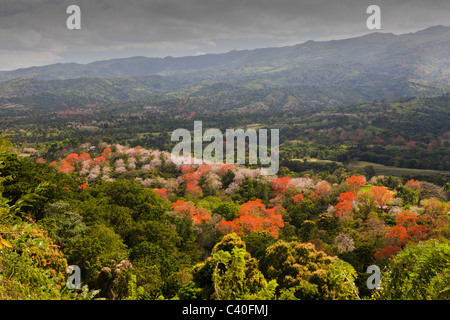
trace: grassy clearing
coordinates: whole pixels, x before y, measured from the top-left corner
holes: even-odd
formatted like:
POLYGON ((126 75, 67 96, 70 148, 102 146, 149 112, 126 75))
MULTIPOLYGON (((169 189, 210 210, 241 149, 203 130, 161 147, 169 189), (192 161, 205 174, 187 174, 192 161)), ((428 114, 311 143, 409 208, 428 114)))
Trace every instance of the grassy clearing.
POLYGON ((450 171, 442 171, 426 169, 422 169, 402 168, 387 166, 375 163, 362 161, 357 162, 348 164, 346 168, 350 170, 356 170, 360 172, 364 172, 364 168, 367 166, 373 166, 374 169, 377 175, 382 175, 405 176, 417 176, 424 175, 422 176, 431 175, 443 175, 450 176, 450 171))
MULTIPOLYGON (((387 166, 380 164, 370 162, 362 161, 359 161, 346 165, 346 170, 355 170, 364 174, 366 166, 373 166, 374 169, 377 175, 407 176, 420 176, 439 175, 450 176, 450 171, 444 171, 425 169, 402 168, 387 166)), ((307 160, 308 162, 329 163, 334 162, 342 166, 342 162, 337 161, 325 160, 312 158, 307 160)), ((303 161, 303 159, 291 159, 294 161, 303 161)))

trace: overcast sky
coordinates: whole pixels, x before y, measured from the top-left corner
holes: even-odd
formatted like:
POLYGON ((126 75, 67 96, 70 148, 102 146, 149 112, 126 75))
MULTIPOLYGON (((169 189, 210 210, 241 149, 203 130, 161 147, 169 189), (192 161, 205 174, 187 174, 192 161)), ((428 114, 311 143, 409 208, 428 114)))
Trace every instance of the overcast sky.
POLYGON ((381 7, 381 32, 400 33, 414 32, 434 25, 450 25, 450 0, 231 0, 18 0, 0 0, 0 70, 5 70, 63 62, 87 63, 92 61, 141 55, 151 57, 179 56, 226 52, 234 50, 298 44, 310 40, 323 40, 347 38, 374 32, 367 29, 366 21, 369 16, 366 12, 367 6, 375 4, 381 7), (67 7, 74 4, 81 8, 81 30, 68 30, 65 22, 69 16, 66 12, 67 7))

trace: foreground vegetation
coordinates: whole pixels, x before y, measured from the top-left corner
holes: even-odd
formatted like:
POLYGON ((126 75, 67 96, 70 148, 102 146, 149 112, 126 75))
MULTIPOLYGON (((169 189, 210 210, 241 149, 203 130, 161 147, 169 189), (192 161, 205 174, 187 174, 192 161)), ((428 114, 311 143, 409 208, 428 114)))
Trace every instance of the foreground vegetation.
POLYGON ((430 182, 376 175, 367 180, 362 174, 338 168, 332 172, 297 173, 283 167, 279 176, 260 176, 259 170, 229 165, 175 165, 167 152, 104 142, 79 146, 64 157, 50 163, 45 159, 21 158, 8 141, 2 139, 0 145, 0 299, 11 299, 328 299, 449 299, 450 225, 449 185, 439 186, 430 182), (81 268, 82 288, 72 291, 66 287, 67 265, 77 265, 81 268), (366 269, 371 265, 378 265, 382 271, 381 290, 368 290, 366 269))

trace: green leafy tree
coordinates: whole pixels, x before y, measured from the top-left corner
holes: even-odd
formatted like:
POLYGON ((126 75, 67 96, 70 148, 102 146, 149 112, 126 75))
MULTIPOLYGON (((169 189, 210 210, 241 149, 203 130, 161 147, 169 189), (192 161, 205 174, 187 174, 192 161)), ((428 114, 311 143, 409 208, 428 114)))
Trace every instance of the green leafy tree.
POLYGON ((400 186, 398 186, 396 190, 397 190, 397 196, 403 199, 404 203, 412 205, 412 204, 416 203, 419 195, 418 191, 412 190, 412 189, 400 186))
POLYGON ((68 247, 70 242, 75 241, 82 236, 86 228, 86 226, 81 215, 76 212, 69 211, 69 204, 61 201, 55 203, 50 205, 48 209, 46 209, 46 217, 40 221, 40 224, 46 227, 46 229, 50 231, 50 236, 57 244, 61 246, 63 250, 68 247))
POLYGON ((98 272, 104 267, 112 268, 119 262, 127 258, 128 251, 120 236, 115 233, 112 229, 104 225, 94 225, 88 227, 84 235, 72 243, 67 252, 67 255, 69 263, 80 267, 82 276, 82 282, 87 284, 91 287, 94 287, 98 272))
POLYGON ((169 209, 168 204, 165 200, 157 195, 153 189, 145 188, 141 184, 133 180, 132 181, 121 179, 111 182, 107 182, 92 189, 91 194, 96 198, 106 197, 109 203, 128 208, 133 209, 133 218, 136 220, 159 220, 163 218, 165 211, 169 209))
POLYGON ((219 214, 224 217, 227 221, 231 221, 235 219, 237 214, 241 207, 233 202, 223 202, 214 209, 213 212, 219 214))
POLYGON ((356 272, 351 265, 339 259, 329 256, 323 252, 317 251, 311 243, 302 243, 294 241, 291 242, 279 241, 267 249, 263 264, 264 266, 263 271, 267 279, 275 279, 279 285, 277 289, 277 294, 280 299, 300 299, 304 300, 319 299, 353 299, 357 298, 357 288, 353 285, 356 277, 356 272))
POLYGON ((246 245, 238 235, 231 233, 224 236, 214 247, 212 251, 212 255, 204 262, 196 265, 193 269, 193 281, 197 288, 202 289, 196 294, 203 299, 269 299, 273 297, 276 282, 267 282, 258 268, 258 261, 249 254, 246 250, 246 245))
POLYGON ((380 296, 381 299, 410 300, 446 300, 450 299, 450 242, 447 240, 443 241, 429 240, 419 244, 412 244, 398 254, 388 265, 388 270, 381 279, 381 284, 382 290, 380 296))
POLYGON ((217 299, 227 300, 248 299, 254 299, 252 300, 262 299, 266 300, 274 297, 277 284, 275 280, 271 280, 268 284, 260 271, 254 270, 250 282, 248 278, 249 274, 246 271, 246 265, 255 261, 248 258, 249 253, 243 248, 234 247, 231 252, 220 250, 215 252, 212 257, 213 263, 215 263, 215 268, 213 274, 213 279, 216 296, 217 299), (219 265, 222 266, 222 270, 219 270, 219 265))

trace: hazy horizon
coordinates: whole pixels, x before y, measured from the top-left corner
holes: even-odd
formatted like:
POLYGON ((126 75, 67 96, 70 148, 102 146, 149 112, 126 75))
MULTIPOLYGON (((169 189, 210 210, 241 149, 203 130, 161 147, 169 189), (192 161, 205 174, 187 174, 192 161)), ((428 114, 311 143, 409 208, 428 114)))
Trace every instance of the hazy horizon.
POLYGON ((85 64, 96 61, 139 56, 161 58, 168 56, 176 57, 223 53, 235 50, 250 50, 260 48, 290 46, 311 40, 318 41, 335 40, 355 37, 374 32, 401 34, 413 32, 437 25, 447 25, 450 2, 442 0, 434 0, 423 2, 416 0, 381 0, 376 3, 370 0, 341 0, 332 2, 324 0, 284 0, 275 2, 267 0, 224 1, 214 0, 164 0, 131 0, 126 2, 113 0, 99 0, 94 2, 86 0, 70 1, 42 0, 4 0, 0 6, 0 67, 2 71, 61 63, 74 63, 85 64), (377 4, 381 9, 381 30, 367 30, 366 21, 369 16, 366 12, 367 6, 377 4), (66 13, 67 6, 77 4, 81 9, 81 30, 68 30, 65 21, 71 15, 66 13))

